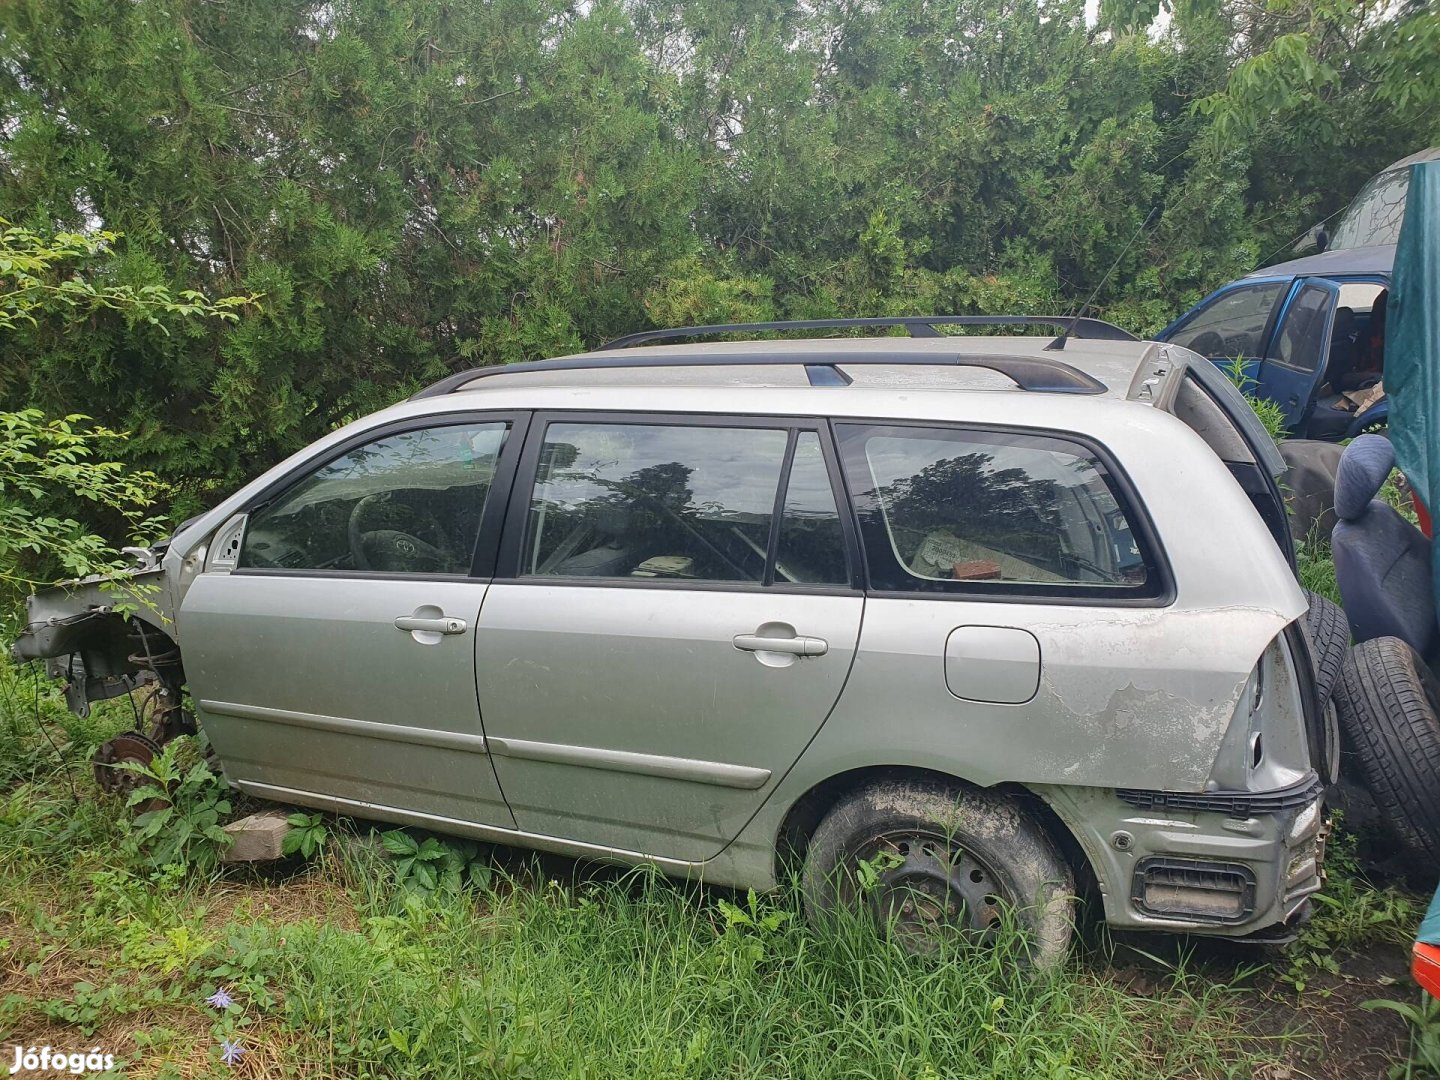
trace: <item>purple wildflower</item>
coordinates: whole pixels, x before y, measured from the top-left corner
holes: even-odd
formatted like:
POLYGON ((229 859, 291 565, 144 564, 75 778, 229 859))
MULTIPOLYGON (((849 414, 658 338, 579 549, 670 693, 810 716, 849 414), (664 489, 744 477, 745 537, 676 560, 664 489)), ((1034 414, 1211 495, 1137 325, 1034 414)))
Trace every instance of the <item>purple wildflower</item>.
POLYGON ((222 1062, 230 1066, 238 1064, 241 1057, 246 1051, 239 1042, 232 1042, 228 1040, 222 1040, 221 1045, 222 1053, 221 1058, 222 1062))
POLYGON ((226 989, 222 986, 212 995, 206 999, 206 1003, 211 1005, 216 1008, 223 1010, 234 1004, 234 1000, 228 993, 226 989))

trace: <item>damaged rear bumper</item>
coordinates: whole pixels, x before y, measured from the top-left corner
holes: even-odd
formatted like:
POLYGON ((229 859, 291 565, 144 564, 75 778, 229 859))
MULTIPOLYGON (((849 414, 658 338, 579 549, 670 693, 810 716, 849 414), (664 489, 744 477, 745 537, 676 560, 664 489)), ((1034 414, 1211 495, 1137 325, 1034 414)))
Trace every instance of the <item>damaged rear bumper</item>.
POLYGON ((1069 825, 1089 857, 1103 896, 1107 922, 1116 927, 1274 940, 1306 916, 1311 896, 1322 888, 1325 839, 1323 785, 1313 773, 1298 785, 1250 798, 1217 803, 1213 810, 1164 803, 1137 808, 1108 790, 1057 787, 1040 793, 1069 825))

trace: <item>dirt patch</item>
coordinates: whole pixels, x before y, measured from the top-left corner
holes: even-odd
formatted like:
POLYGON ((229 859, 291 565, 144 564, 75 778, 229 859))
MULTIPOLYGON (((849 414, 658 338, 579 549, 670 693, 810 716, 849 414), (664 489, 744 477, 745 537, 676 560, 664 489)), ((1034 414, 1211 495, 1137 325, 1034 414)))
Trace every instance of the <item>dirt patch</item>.
POLYGON ((1421 992, 1409 974, 1409 951, 1394 945, 1376 945, 1363 952, 1337 951, 1338 974, 1307 967, 1303 992, 1283 980, 1291 964, 1280 948, 1226 943, 1207 939, 1156 939, 1141 944, 1122 938, 1112 961, 1111 977, 1130 993, 1148 996, 1159 992, 1178 965, 1208 981, 1230 986, 1244 1026, 1256 1046, 1284 1059, 1284 1064, 1255 1080, 1350 1080, 1385 1077, 1392 1065, 1408 1057, 1409 1029, 1402 1017, 1388 1009, 1369 1010, 1362 1007, 1365 1002, 1385 998, 1414 1004, 1421 992))
POLYGON ((286 877, 252 871, 226 878, 207 893, 204 925, 214 930, 230 923, 285 925, 311 920, 348 930, 358 929, 359 921, 351 896, 340 884, 316 871, 286 877))
POLYGON ((1351 1080, 1358 1077, 1384 1077, 1392 1065, 1408 1056, 1409 1031, 1404 1019, 1389 1009, 1366 1010, 1363 1003, 1381 998, 1414 1003, 1420 992, 1408 973, 1409 953, 1397 946, 1379 945, 1362 953, 1342 952, 1337 955, 1341 973, 1311 973, 1301 994, 1268 972, 1247 995, 1247 1007, 1253 1018, 1249 1023, 1258 1037, 1292 1031, 1306 1037, 1292 1047, 1289 1058, 1294 1077, 1315 1080, 1351 1080))

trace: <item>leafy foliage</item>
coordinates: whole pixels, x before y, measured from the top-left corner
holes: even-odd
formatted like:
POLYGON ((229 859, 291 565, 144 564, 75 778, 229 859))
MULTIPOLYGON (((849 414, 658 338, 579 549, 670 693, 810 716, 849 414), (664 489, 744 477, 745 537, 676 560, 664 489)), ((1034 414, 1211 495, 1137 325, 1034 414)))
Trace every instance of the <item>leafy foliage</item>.
POLYGON ((23 325, 38 328, 42 319, 72 319, 101 310, 118 312, 131 323, 143 322, 167 334, 166 317, 210 316, 231 321, 237 319, 236 308, 259 301, 257 296, 231 296, 212 301, 196 290, 184 290, 174 296, 165 285, 150 284, 139 286, 83 276, 78 269, 107 251, 119 237, 108 231, 39 233, 13 225, 0 216, 0 314, 0 332, 11 331, 23 325), (63 272, 69 266, 72 271, 67 277, 63 272))
POLYGON ((125 762, 115 766, 136 773, 143 781, 131 792, 126 805, 131 807, 154 800, 163 804, 136 815, 127 847, 142 865, 158 868, 177 865, 206 870, 214 867, 221 852, 233 842, 218 822, 231 811, 227 785, 204 758, 202 740, 184 735, 167 743, 152 763, 125 762))
MULTIPOLYGON (((75 411, 53 419, 34 407, 0 412, 0 626, 18 608, 18 599, 35 586, 63 577, 117 573, 124 565, 112 547, 92 530, 98 521, 138 544, 156 537, 163 521, 153 512, 166 493, 154 475, 102 457, 120 452, 125 435, 75 411)), ((168 335, 167 323, 207 318, 235 321, 237 309, 258 299, 253 296, 232 296, 212 301, 193 289, 174 294, 162 284, 137 285, 113 280, 112 267, 104 262, 118 236, 107 231, 39 233, 0 220, 0 338, 8 354, 15 348, 17 330, 48 328, 71 331, 86 317, 104 311, 119 317, 126 326, 144 325, 168 335)))
POLYGON ((426 837, 423 841, 402 830, 391 830, 381 834, 383 848, 393 858, 396 877, 404 888, 420 894, 430 894, 439 891, 455 892, 466 883, 483 887, 489 886, 491 876, 488 861, 482 857, 480 845, 470 841, 426 837))
POLYGON ((73 517, 56 512, 56 507, 77 500, 119 518, 133 543, 156 537, 163 522, 150 514, 162 489, 153 473, 130 470, 117 461, 98 460, 108 449, 123 443, 122 433, 88 423, 81 413, 48 420, 36 409, 14 412, 0 412, 0 613, 8 613, 28 590, 61 575, 71 577, 117 572, 124 565, 110 545, 73 517))
POLYGON ((322 814, 315 813, 296 813, 288 816, 287 821, 291 828, 282 841, 282 854, 287 855, 299 854, 303 859, 310 859, 321 852, 327 840, 328 831, 322 814))
POLYGON ((166 507, 181 518, 334 427, 462 366, 534 359, 651 326, 728 319, 927 312, 1069 312, 1095 291, 1095 308, 1134 331, 1153 332, 1215 285, 1249 271, 1342 203, 1377 169, 1437 138, 1433 10, 1341 0, 1164 0, 1169 26, 1150 28, 1161 0, 1107 3, 1101 27, 1088 26, 1079 0, 779 4, 761 0, 708 3, 430 0, 315 4, 307 0, 172 1, 16 0, 0 7, 0 202, 31 237, 66 229, 60 246, 98 271, 75 300, 85 331, 44 319, 16 324, 0 383, 0 408, 86 413, 131 436, 126 459, 171 481, 166 507), (125 314, 97 301, 116 289, 200 305, 192 291, 261 301, 214 303, 215 319, 125 314))

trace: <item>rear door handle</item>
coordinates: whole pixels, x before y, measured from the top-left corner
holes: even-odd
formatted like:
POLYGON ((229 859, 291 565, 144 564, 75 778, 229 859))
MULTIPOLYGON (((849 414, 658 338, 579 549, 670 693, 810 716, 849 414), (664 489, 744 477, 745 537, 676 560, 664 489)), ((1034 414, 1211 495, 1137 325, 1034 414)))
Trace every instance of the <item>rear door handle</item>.
POLYGON ((428 632, 449 635, 463 634, 468 627, 464 619, 449 617, 427 618, 410 615, 397 617, 394 621, 394 626, 401 631, 410 632, 428 632))
POLYGON ((781 653, 799 656, 822 656, 828 652, 828 642, 823 639, 807 636, 797 636, 784 638, 763 636, 755 634, 742 634, 732 637, 732 644, 739 650, 755 652, 781 653))

